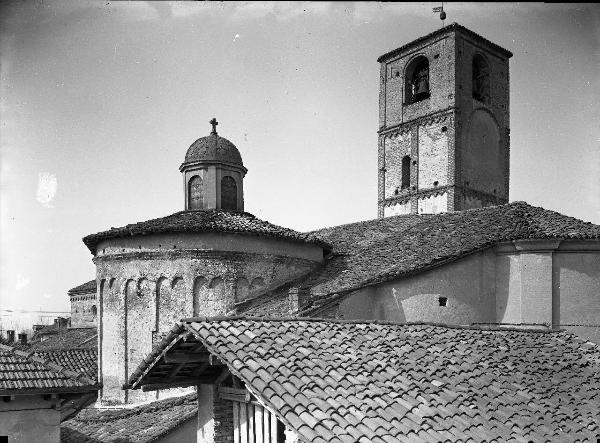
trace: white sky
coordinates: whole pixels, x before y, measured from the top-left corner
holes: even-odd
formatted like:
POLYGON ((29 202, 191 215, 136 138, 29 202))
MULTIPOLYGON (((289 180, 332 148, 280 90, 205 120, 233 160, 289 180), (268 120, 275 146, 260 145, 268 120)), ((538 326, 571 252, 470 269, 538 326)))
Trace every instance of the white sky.
MULTIPOLYGON (((437 4, 254 3, 72 2, 12 2, 0 4, 1 52, 1 222, 0 227, 1 309, 68 309, 66 290, 95 277, 95 268, 81 238, 87 234, 183 210, 183 184, 178 169, 191 142, 210 133, 209 118, 219 119, 219 132, 237 145, 249 170, 244 183, 246 211, 271 222, 302 231, 377 217, 378 56, 442 26, 431 8, 437 4)), ((590 4, 448 4, 446 24, 456 21, 515 53, 511 61, 511 198, 600 224, 600 7, 590 4)))

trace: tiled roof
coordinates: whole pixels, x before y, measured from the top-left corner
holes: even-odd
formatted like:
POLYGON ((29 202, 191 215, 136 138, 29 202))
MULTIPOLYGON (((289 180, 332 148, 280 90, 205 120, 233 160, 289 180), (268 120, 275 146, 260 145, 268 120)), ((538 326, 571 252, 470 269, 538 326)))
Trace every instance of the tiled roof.
POLYGON ((194 211, 181 211, 168 216, 125 226, 120 228, 112 228, 106 231, 84 237, 83 241, 91 252, 95 254, 97 245, 104 240, 114 238, 122 238, 134 236, 161 233, 206 232, 217 232, 271 237, 300 242, 315 243, 329 250, 329 245, 309 234, 305 234, 275 225, 257 218, 253 215, 245 212, 240 212, 216 210, 198 210, 194 211))
MULTIPOLYGON (((88 370, 72 370, 76 366, 70 363, 66 366, 60 363, 65 363, 64 358, 46 353, 35 353, 31 351, 20 350, 10 346, 0 344, 0 395, 8 395, 34 393, 71 392, 93 391, 97 390, 96 377, 87 376, 88 370)), ((87 355, 81 360, 87 360, 87 355)), ((72 357, 78 353, 74 351, 72 357)))
MULTIPOLYGON (((522 202, 469 210, 431 215, 401 215, 327 228, 309 233, 333 245, 333 254, 324 266, 307 276, 286 285, 310 289, 315 296, 314 305, 327 301, 327 296, 351 291, 363 287, 409 276, 458 259, 475 252, 483 250, 502 242, 531 239, 600 239, 600 226, 527 204, 522 202)), ((287 315, 287 296, 273 297, 277 290, 240 306, 239 311, 252 315, 287 315)))
POLYGON ((164 339, 159 348, 141 364, 130 379, 130 384, 138 383, 163 361, 161 352, 177 351, 177 343, 188 344, 193 337, 228 366, 231 372, 243 380, 250 391, 306 442, 406 442, 429 441, 449 442, 512 441, 596 441, 600 436, 600 347, 565 332, 455 327, 421 324, 400 325, 396 324, 324 321, 316 319, 271 319, 223 318, 219 319, 187 319, 164 339))
POLYGON ((386 53, 379 57, 378 56, 377 62, 383 62, 394 56, 399 55, 405 50, 417 44, 425 41, 431 38, 436 37, 450 31, 457 30, 462 32, 470 36, 475 39, 483 42, 510 58, 513 54, 509 51, 494 43, 465 27, 457 23, 453 23, 449 25, 434 31, 433 32, 410 42, 396 49, 386 53))
POLYGON ((94 327, 87 327, 85 328, 75 328, 59 329, 53 334, 44 336, 44 341, 39 341, 31 342, 29 349, 38 352, 54 350, 66 350, 79 348, 92 349, 97 349, 97 329, 94 327))
POLYGON ((196 393, 191 395, 163 400, 132 408, 122 409, 84 409, 75 417, 61 424, 61 443, 134 442, 153 442, 188 420, 196 420, 197 414, 197 408, 196 393))
POLYGON ((75 373, 82 373, 91 380, 97 381, 98 373, 98 353, 96 348, 88 348, 86 349, 71 349, 63 350, 43 351, 35 352, 34 355, 45 359, 63 367, 75 373))
POLYGON ((68 292, 69 296, 70 295, 74 293, 85 293, 96 292, 96 280, 92 280, 75 287, 70 289, 68 292))

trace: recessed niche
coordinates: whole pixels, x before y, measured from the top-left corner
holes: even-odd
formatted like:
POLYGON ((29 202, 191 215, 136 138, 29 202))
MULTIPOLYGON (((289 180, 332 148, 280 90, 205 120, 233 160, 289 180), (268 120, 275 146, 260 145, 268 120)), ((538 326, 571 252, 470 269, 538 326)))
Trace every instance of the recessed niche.
POLYGON ((438 299, 439 306, 442 307, 446 307, 447 305, 447 297, 442 297, 441 295, 438 299))
POLYGON ((437 187, 439 183, 438 181, 434 181, 433 184, 434 187, 437 187))
POLYGON ((447 126, 443 126, 441 129, 442 132, 446 132, 448 130, 447 126))

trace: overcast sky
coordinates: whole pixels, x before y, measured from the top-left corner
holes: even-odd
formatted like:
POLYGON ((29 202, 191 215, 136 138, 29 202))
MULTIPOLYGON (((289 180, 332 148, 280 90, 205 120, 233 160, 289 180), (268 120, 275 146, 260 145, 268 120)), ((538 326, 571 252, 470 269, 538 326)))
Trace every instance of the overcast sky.
MULTIPOLYGON (((209 118, 219 119, 219 133, 236 144, 249 171, 244 181, 246 210, 271 222, 302 231, 377 217, 378 56, 442 26, 432 8, 438 4, 250 3, 76 2, 5 2, 1 4, 1 273, 0 309, 69 309, 67 290, 95 277, 95 268, 81 238, 87 234, 180 211, 184 205, 182 180, 178 169, 191 142, 210 133, 209 118)), ((600 10, 596 5, 516 4, 448 4, 446 25, 455 21, 515 53, 511 61, 511 167, 510 198, 600 224, 600 10)))

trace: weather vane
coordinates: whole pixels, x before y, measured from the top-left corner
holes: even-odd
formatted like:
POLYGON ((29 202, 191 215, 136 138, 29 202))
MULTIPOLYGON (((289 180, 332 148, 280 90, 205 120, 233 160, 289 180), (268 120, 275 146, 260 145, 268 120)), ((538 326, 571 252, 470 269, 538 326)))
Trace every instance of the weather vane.
POLYGON ((440 18, 442 21, 444 27, 444 22, 446 18, 446 14, 443 8, 443 3, 442 1, 442 6, 436 7, 433 8, 433 12, 435 13, 439 12, 440 14, 440 18))

